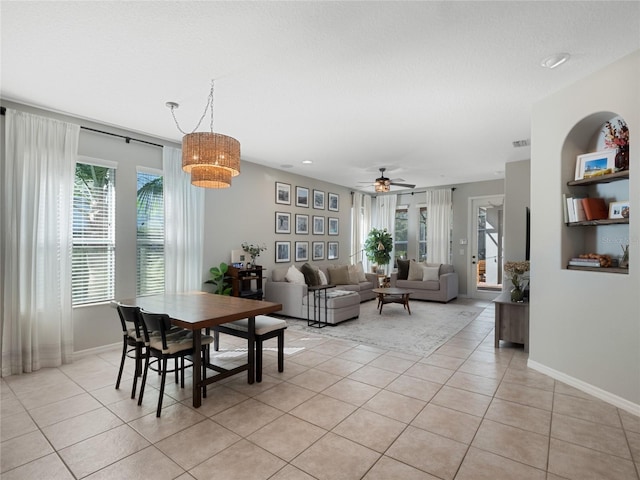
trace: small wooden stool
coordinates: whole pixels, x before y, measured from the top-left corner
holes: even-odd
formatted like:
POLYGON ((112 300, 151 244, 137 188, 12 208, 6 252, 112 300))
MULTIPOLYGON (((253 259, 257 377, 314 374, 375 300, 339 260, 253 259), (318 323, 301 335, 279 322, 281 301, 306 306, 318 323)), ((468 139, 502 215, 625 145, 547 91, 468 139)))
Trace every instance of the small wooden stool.
MULTIPOLYGON (((284 367, 284 331, 287 327, 286 321, 264 315, 255 316, 256 366, 256 382, 261 382, 262 378, 263 348, 263 341, 277 337, 278 359, 278 371, 283 373, 284 367)), ((214 327, 214 347, 215 351, 219 351, 219 334, 220 332, 246 339, 248 338, 248 319, 243 319, 227 323, 214 327)))

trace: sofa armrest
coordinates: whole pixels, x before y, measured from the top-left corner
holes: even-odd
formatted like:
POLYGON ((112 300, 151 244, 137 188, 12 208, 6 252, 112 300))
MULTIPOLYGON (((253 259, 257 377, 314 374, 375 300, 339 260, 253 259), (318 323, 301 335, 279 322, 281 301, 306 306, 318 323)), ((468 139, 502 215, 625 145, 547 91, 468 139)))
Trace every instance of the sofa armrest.
POLYGON ((397 272, 393 272, 390 276, 390 285, 388 285, 392 288, 396 288, 396 286, 397 276, 398 276, 397 272))
POLYGON ((440 290, 445 300, 443 301, 448 301, 457 297, 458 295, 458 275, 456 271, 451 273, 447 273, 440 276, 440 290))
POLYGON ((377 288, 378 286, 378 279, 377 274, 371 273, 365 273, 365 276, 368 282, 370 282, 372 286, 371 288, 377 288))
POLYGON ((303 298, 307 295, 308 290, 306 284, 297 284, 286 282, 278 282, 270 281, 265 283, 265 300, 276 303, 282 304, 283 309, 276 313, 283 315, 301 318, 303 298))

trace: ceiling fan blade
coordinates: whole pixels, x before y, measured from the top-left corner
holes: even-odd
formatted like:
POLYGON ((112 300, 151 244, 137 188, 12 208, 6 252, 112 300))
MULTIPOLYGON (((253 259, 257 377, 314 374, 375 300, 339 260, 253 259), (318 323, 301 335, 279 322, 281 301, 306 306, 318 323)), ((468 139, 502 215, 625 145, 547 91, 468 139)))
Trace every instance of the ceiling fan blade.
POLYGON ((413 184, 408 184, 391 182, 390 185, 402 187, 411 188, 415 188, 415 185, 413 184))

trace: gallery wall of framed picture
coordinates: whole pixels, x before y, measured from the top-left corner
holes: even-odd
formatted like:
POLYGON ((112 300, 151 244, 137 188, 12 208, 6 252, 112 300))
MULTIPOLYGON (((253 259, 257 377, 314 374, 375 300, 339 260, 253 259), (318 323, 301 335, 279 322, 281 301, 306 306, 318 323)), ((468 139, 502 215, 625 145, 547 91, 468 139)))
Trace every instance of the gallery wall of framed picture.
POLYGON ((335 260, 339 259, 339 242, 325 237, 335 237, 340 235, 340 217, 333 212, 340 212, 340 194, 303 185, 294 185, 285 182, 275 181, 275 221, 274 230, 278 237, 282 235, 282 239, 278 238, 275 243, 275 263, 335 260))

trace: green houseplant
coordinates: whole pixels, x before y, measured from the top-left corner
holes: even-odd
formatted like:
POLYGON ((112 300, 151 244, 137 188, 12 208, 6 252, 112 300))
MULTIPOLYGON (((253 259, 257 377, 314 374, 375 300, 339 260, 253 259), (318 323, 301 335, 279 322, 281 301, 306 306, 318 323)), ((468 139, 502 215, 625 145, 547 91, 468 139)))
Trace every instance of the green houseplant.
POLYGON ((210 268, 211 279, 206 282, 214 285, 214 289, 213 293, 223 295, 231 295, 232 288, 230 284, 226 280, 226 274, 228 270, 228 265, 222 261, 218 267, 214 267, 210 268))
POLYGON ((364 245, 364 249, 368 260, 382 266, 389 264, 391 257, 391 253, 393 249, 393 240, 391 234, 386 229, 381 229, 373 228, 368 235, 364 245))

